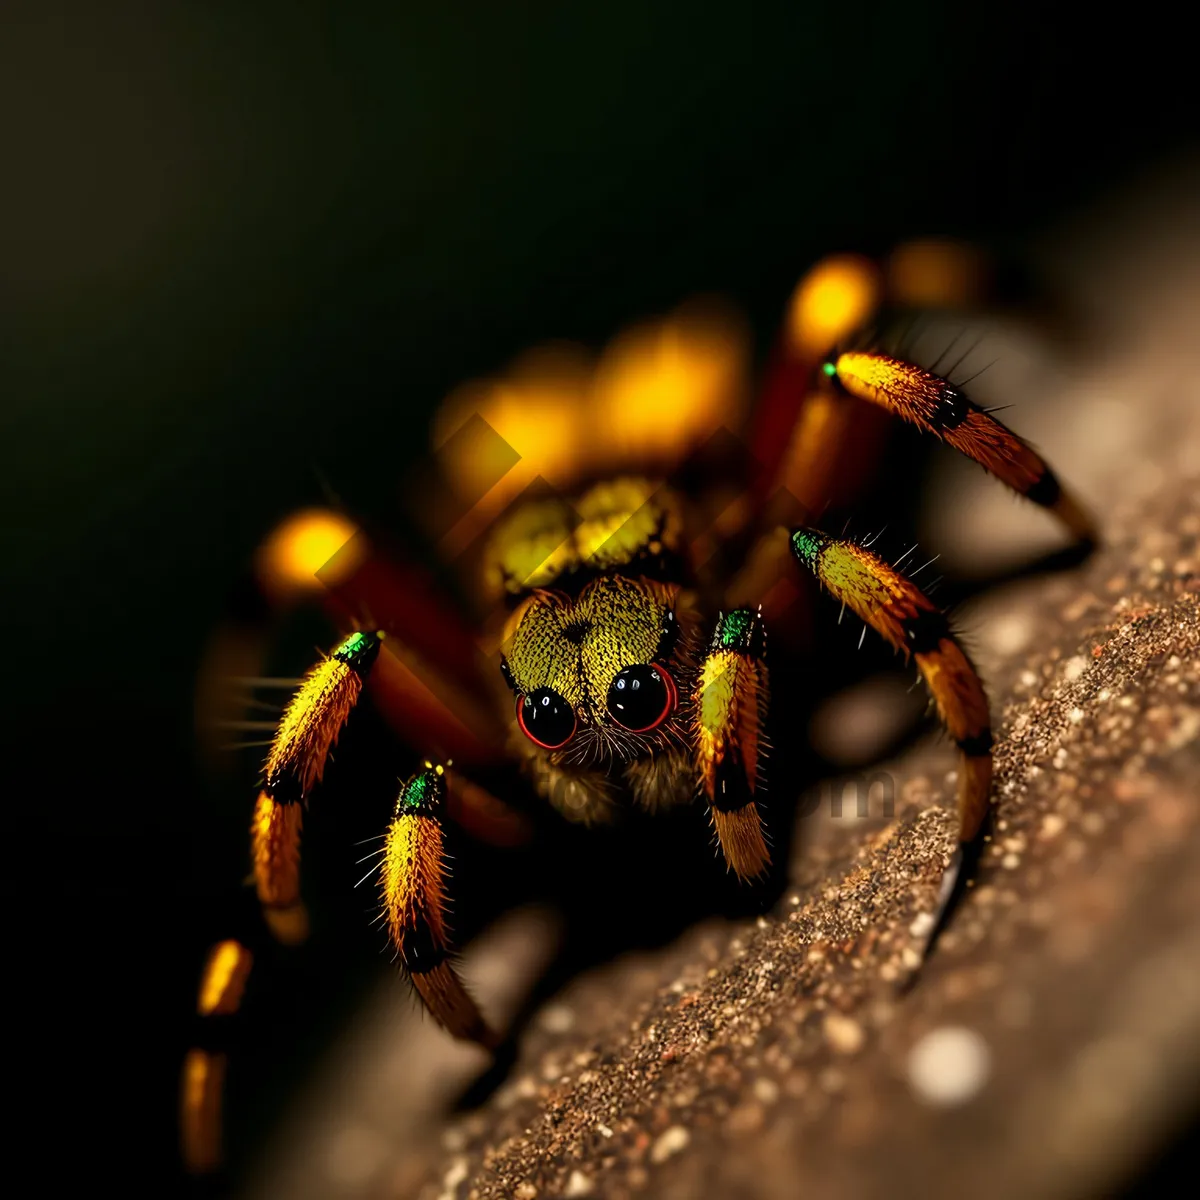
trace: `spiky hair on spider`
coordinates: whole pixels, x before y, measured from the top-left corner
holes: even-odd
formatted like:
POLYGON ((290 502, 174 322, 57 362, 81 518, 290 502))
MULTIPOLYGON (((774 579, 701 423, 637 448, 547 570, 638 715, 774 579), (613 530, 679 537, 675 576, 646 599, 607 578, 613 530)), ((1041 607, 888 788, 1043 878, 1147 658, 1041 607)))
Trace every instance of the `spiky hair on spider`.
MULTIPOLYGON (((956 909, 991 813, 992 737, 985 686, 944 612, 906 573, 863 541, 826 531, 827 511, 848 511, 886 446, 862 431, 885 413, 974 460, 1014 492, 1053 513, 1080 547, 1096 543, 1093 521, 1037 452, 950 379, 855 337, 912 299, 901 276, 859 257, 822 262, 800 282, 754 404, 746 404, 740 328, 712 310, 690 310, 625 337, 594 370, 562 351, 525 362, 507 380, 452 395, 435 422, 440 449, 416 510, 445 569, 439 578, 337 513, 288 522, 266 540, 257 562, 263 594, 277 610, 314 597, 346 635, 301 680, 274 730, 250 824, 253 881, 267 929, 285 944, 303 940, 309 927, 299 879, 302 826, 342 732, 364 701, 374 706, 416 759, 399 790, 372 867, 387 938, 422 1004, 451 1035, 495 1050, 506 1040, 459 977, 449 916, 452 881, 445 836, 454 824, 499 845, 531 807, 573 826, 605 826, 630 811, 652 814, 702 805, 727 870, 752 887, 774 864, 764 806, 772 747, 772 694, 799 685, 794 661, 785 671, 768 649, 768 633, 795 645, 793 622, 821 620, 821 611, 792 603, 807 576, 918 670, 959 755, 957 806, 959 853, 948 869, 929 947, 956 909), (505 763, 522 794, 493 794, 486 780, 505 763)), ((221 1096, 227 1058, 218 1038, 205 1036, 186 1058, 182 1105, 184 1158, 192 1172, 210 1171, 221 1159, 221 1096)), ((215 947, 204 970, 196 1008, 202 1024, 237 1012, 254 959, 246 937, 230 936, 215 947)), ((921 277, 915 295, 951 305, 962 297, 921 277)), ((774 742, 792 742, 801 732, 774 727, 774 742)))

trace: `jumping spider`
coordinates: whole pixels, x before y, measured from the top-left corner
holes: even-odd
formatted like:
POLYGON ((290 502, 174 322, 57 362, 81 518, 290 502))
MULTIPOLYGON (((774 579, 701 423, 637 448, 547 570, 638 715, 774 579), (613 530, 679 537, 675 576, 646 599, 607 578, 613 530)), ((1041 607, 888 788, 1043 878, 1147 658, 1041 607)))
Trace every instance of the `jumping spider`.
MULTIPOLYGON (((879 272, 861 260, 836 260, 817 267, 799 286, 781 347, 752 414, 733 439, 750 450, 740 461, 697 436, 694 425, 646 455, 624 449, 598 466, 587 440, 603 435, 601 423, 589 421, 566 449, 580 463, 571 488, 532 484, 488 516, 468 571, 477 605, 475 632, 435 593, 394 586, 396 608, 331 585, 335 613, 359 625, 302 680, 274 733, 252 822, 253 878, 267 923, 281 941, 298 941, 307 929, 299 878, 301 823, 341 731, 368 685, 376 706, 425 764, 403 782, 380 850, 378 874, 382 917, 399 960, 433 1018, 454 1036, 494 1048, 499 1038, 455 972, 447 917, 451 880, 443 845, 447 822, 510 801, 484 793, 475 767, 504 758, 517 764, 532 794, 573 822, 604 823, 621 809, 668 810, 703 799, 727 868, 749 882, 771 863, 759 802, 766 780, 767 631, 782 619, 777 580, 800 567, 917 667, 961 756, 957 800, 960 847, 976 847, 989 810, 993 743, 984 686, 941 611, 911 579, 864 544, 814 527, 831 495, 866 453, 856 440, 855 414, 883 410, 971 457, 1015 492, 1052 511, 1081 543, 1094 541, 1094 526, 1038 454, 948 379, 873 347, 846 348, 883 299, 879 272), (439 706, 412 684, 411 664, 419 658, 458 698, 439 706), (362 625, 367 609, 388 614, 386 623, 362 625)), ((202 1171, 218 1160, 222 1054, 197 1048, 186 1060, 183 1110, 185 1158, 202 1171)), ((201 985, 198 1011, 204 1019, 237 1010, 251 962, 247 947, 231 939, 215 947, 201 985)), ((683 428, 676 411, 661 417, 683 428)))

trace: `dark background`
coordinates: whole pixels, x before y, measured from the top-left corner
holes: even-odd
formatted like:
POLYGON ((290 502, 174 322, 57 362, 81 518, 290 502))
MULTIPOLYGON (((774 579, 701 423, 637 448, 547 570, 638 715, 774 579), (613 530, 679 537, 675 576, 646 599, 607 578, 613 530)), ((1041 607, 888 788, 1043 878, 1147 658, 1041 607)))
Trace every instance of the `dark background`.
POLYGON ((167 1165, 173 1140, 176 1035, 190 1005, 210 908, 244 873, 244 812, 214 804, 194 768, 192 687, 202 645, 258 539, 288 509, 321 500, 318 472, 358 506, 386 505, 423 438, 428 411, 452 386, 551 336, 599 345, 632 318, 663 311, 696 291, 720 291, 748 313, 763 349, 798 273, 830 250, 881 251, 911 234, 951 233, 1007 250, 1189 144, 1195 121, 1189 73, 1171 58, 1181 33, 1147 7, 1087 22, 950 4, 673 6, 617 0, 582 11, 562 4, 475 5, 165 4, 140 6, 5 4, 0 15, 0 112, 4 127, 0 235, 0 399, 7 652, 4 876, 10 949, 7 991, 26 1120, 61 1151, 46 1163, 52 1177, 79 1167, 96 1183, 167 1165))

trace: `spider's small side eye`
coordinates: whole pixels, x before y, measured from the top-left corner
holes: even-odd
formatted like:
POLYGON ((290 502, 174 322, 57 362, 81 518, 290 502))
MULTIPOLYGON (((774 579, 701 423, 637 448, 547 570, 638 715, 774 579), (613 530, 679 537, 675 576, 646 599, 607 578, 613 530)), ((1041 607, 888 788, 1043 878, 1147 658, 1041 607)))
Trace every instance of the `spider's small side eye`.
POLYGON ((664 721, 676 706, 678 693, 674 681, 666 670, 654 664, 640 664, 625 668, 616 675, 608 691, 607 706, 610 716, 620 725, 633 732, 644 732, 654 729, 664 721))
POLYGON ((536 744, 547 749, 558 749, 567 743, 574 734, 576 727, 576 716, 570 704, 558 693, 548 687, 538 689, 524 696, 518 696, 516 706, 518 722, 523 733, 536 744))
POLYGON ((505 656, 501 655, 500 662, 500 671, 506 683, 515 694, 518 690, 511 668, 505 656))
POLYGON ((673 609, 667 609, 663 617, 659 643, 655 656, 658 659, 668 659, 673 652, 680 635, 679 624, 673 609))

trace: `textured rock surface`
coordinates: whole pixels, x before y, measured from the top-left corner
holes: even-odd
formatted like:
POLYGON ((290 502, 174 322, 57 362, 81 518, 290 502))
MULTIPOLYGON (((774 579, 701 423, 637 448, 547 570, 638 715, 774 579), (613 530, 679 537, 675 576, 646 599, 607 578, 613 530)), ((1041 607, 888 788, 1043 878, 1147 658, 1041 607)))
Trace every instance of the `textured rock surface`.
MULTIPOLYGON (((1076 358, 1059 350, 1044 398, 1020 423, 1101 511, 1109 545, 1082 569, 989 593, 963 615, 991 691, 997 735, 997 832, 983 855, 978 884, 913 988, 905 989, 951 843, 954 751, 943 742, 922 746, 887 767, 897 782, 895 814, 825 821, 812 832, 781 907, 758 922, 698 926, 663 952, 616 961, 576 979, 534 1022, 513 1075, 481 1111, 443 1120, 438 1106, 481 1066, 473 1050, 451 1046, 390 994, 369 1014, 285 1136, 256 1195, 397 1197, 718 1196, 1091 1195, 1112 1188, 1191 1112, 1200 1095, 1200 353, 1191 334, 1200 315, 1200 256, 1192 224, 1176 222, 1183 241, 1159 245, 1129 233, 1135 252, 1075 245, 1064 276, 1098 334, 1076 358)), ((480 944, 466 962, 481 994, 498 996, 535 963, 545 920, 528 913, 480 944)), ((1007 497, 949 471, 954 503, 932 540, 961 554, 1015 519, 1007 497)))

